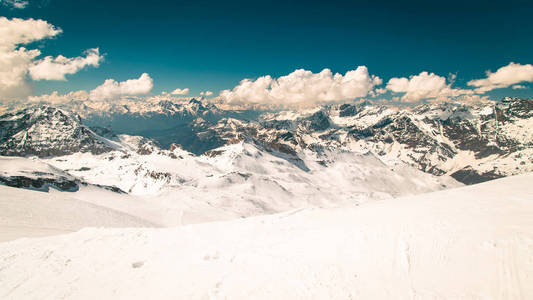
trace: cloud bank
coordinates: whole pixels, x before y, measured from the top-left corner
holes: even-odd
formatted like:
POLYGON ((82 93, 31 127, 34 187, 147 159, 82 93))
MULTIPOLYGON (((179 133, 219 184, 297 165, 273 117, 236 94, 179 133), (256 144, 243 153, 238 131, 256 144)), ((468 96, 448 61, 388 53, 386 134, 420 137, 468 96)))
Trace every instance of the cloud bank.
POLYGON ((413 75, 408 78, 404 77, 398 78, 391 78, 388 82, 386 88, 394 93, 405 93, 399 100, 402 102, 418 102, 424 100, 447 100, 447 98, 453 98, 464 95, 471 95, 475 92, 471 90, 451 88, 455 76, 451 76, 452 83, 448 83, 445 77, 424 71, 417 75, 413 75))
MULTIPOLYGON (((455 74, 445 77, 426 71, 407 77, 397 77, 389 79, 385 87, 381 86, 383 82, 379 76, 369 74, 367 66, 360 66, 343 74, 333 73, 329 68, 317 73, 302 69, 298 69, 287 75, 276 78, 268 75, 253 79, 244 79, 234 88, 221 91, 219 96, 209 100, 224 103, 230 106, 288 106, 298 107, 352 101, 358 98, 370 97, 377 101, 389 100, 411 103, 423 101, 445 101, 471 99, 484 99, 487 92, 500 88, 525 89, 529 87, 526 83, 533 83, 533 65, 512 62, 492 72, 487 70, 485 78, 467 81, 468 89, 455 88, 455 74)), ((41 57, 40 49, 27 49, 27 44, 57 37, 63 31, 44 20, 9 18, 0 17, 0 101, 26 99, 37 102, 37 97, 30 97, 31 93, 32 81, 47 80, 66 81, 67 77, 89 67, 98 67, 103 60, 103 56, 98 48, 87 49, 81 56, 68 58, 62 55, 41 57)), ((60 95, 56 92, 49 95, 40 96, 39 101, 60 101, 89 99, 93 101, 111 100, 126 96, 148 95, 154 87, 152 78, 144 72, 139 78, 118 82, 113 79, 108 79, 101 85, 89 92, 81 91, 60 95)), ((177 88, 164 96, 184 96, 189 94, 189 88, 177 88)), ((28 1, 12 0, 0 0, 1 4, 25 7, 28 1)), ((199 94, 207 98, 213 95, 212 91, 204 91, 199 94)))
POLYGON ((273 78, 269 75, 260 77, 255 80, 247 79, 242 80, 239 85, 230 90, 225 90, 220 93, 220 98, 230 104, 239 105, 243 103, 265 105, 282 105, 287 106, 296 105, 300 105, 304 106, 345 101, 367 96, 374 87, 381 84, 382 80, 378 77, 373 75, 369 75, 368 70, 365 66, 360 66, 355 70, 348 71, 344 76, 338 73, 333 74, 330 69, 325 69, 318 73, 314 73, 310 71, 302 69, 298 69, 288 75, 277 78, 273 78))
POLYGON ((484 93, 495 89, 506 88, 512 85, 525 82, 533 82, 533 65, 529 64, 522 65, 517 63, 512 62, 506 66, 500 68, 494 73, 489 70, 486 72, 487 78, 472 80, 467 83, 469 86, 476 87, 475 91, 479 93, 484 93))
POLYGON ((302 69, 296 70, 288 75, 276 79, 268 75, 254 79, 244 79, 235 87, 231 90, 222 91, 218 100, 226 104, 238 106, 245 105, 261 106, 266 105, 301 106, 350 101, 357 98, 368 97, 375 98, 388 92, 392 93, 392 101, 398 101, 406 103, 415 103, 423 101, 437 102, 450 101, 485 101, 489 98, 483 95, 490 90, 500 88, 524 89, 528 87, 517 83, 533 82, 533 66, 529 64, 525 65, 511 63, 493 72, 487 71, 487 78, 468 81, 467 85, 476 88, 454 88, 456 74, 450 74, 448 78, 426 71, 407 77, 399 77, 391 78, 387 83, 385 88, 377 87, 383 83, 379 77, 369 74, 366 66, 360 66, 355 70, 347 72, 344 76, 340 74, 333 74, 329 69, 325 69, 319 73, 313 73, 302 69))
MULTIPOLYGON (((143 73, 138 79, 132 79, 120 82, 113 79, 107 79, 103 84, 88 92, 84 90, 73 91, 65 94, 59 94, 58 90, 51 93, 38 96, 29 96, 26 101, 32 103, 63 104, 73 102, 100 102, 110 100, 116 100, 124 96, 146 95, 153 89, 153 80, 147 73, 143 73)), ((177 98, 172 96, 169 94, 160 95, 161 100, 177 98)), ((151 102, 153 97, 143 97, 136 100, 140 100, 145 99, 151 102)))
POLYGON ((147 73, 143 73, 138 79, 130 79, 125 81, 119 82, 113 79, 108 79, 101 85, 92 90, 89 95, 89 99, 98 101, 115 99, 121 96, 132 95, 141 95, 150 93, 153 88, 153 79, 147 73))

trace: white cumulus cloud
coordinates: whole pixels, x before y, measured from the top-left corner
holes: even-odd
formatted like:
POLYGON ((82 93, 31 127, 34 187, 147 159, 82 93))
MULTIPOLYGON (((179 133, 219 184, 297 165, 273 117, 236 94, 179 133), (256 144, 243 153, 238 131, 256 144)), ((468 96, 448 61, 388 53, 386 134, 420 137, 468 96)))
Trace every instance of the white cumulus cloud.
POLYGON ((204 92, 200 92, 201 97, 202 96, 206 96, 207 97, 213 95, 213 92, 209 91, 202 91, 204 92))
POLYGON ((178 88, 176 89, 169 94, 174 95, 187 95, 189 92, 189 88, 186 88, 182 89, 178 88))
POLYGON ((49 57, 42 59, 36 59, 41 55, 41 51, 37 49, 28 49, 22 46, 30 43, 54 37, 61 33, 61 29, 57 28, 51 24, 42 20, 13 18, 9 19, 0 16, 0 97, 2 100, 7 99, 21 99, 31 95, 31 83, 28 77, 29 72, 33 79, 60 80, 65 80, 65 75, 75 73, 85 66, 97 66, 101 59, 97 49, 89 49, 86 57, 71 58, 67 58, 61 55, 55 58, 49 57))
POLYGON ((146 94, 150 93, 153 88, 153 79, 147 73, 143 73, 138 79, 130 79, 125 81, 119 82, 113 79, 108 79, 101 85, 97 87, 90 92, 89 99, 101 101, 99 100, 115 99, 121 96, 132 95, 139 95, 146 94))
POLYGON ((512 88, 513 89, 515 90, 520 89, 527 89, 528 87, 524 85, 513 85, 512 88))
POLYGON ((506 88, 512 85, 524 82, 533 82, 533 65, 529 64, 522 65, 522 64, 512 62, 506 66, 499 68, 496 72, 486 71, 487 78, 472 80, 467 83, 469 86, 476 87, 476 92, 481 93, 501 88, 506 88))
MULTIPOLYGON (((417 102, 428 99, 437 99, 442 100, 449 97, 455 97, 474 93, 470 90, 451 88, 451 83, 448 84, 445 77, 424 71, 417 75, 413 75, 408 78, 404 77, 398 78, 391 78, 388 82, 386 88, 394 93, 405 93, 399 100, 403 102, 417 102)), ((451 77, 452 82, 455 77, 451 77)))
POLYGON ((9 19, 5 17, 0 17, 0 48, 4 49, 14 50, 19 44, 27 44, 36 41, 55 36, 61 33, 63 31, 57 28, 45 21, 41 20, 28 19, 26 20, 17 18, 9 19))
POLYGON ((28 96, 31 92, 31 86, 27 80, 27 71, 33 59, 40 54, 40 50, 27 50, 23 48, 9 51, 3 51, 0 47, 0 98, 15 98, 28 96))
POLYGON ((31 92, 31 87, 27 80, 27 72, 33 61, 37 57, 42 53, 36 49, 31 50, 18 46, 29 43, 58 35, 61 31, 45 21, 31 19, 25 20, 16 18, 12 19, 8 19, 4 17, 0 17, 0 97, 5 98, 27 97, 31 92))
POLYGON ((374 87, 381 84, 382 80, 378 77, 373 75, 369 75, 368 70, 365 66, 360 66, 355 70, 348 71, 345 75, 337 73, 333 74, 330 69, 325 69, 318 73, 314 73, 310 71, 302 69, 296 70, 288 75, 277 78, 273 78, 269 75, 260 77, 254 80, 248 79, 242 80, 239 85, 230 90, 221 91, 220 98, 228 103, 237 105, 244 104, 299 106, 313 105, 323 103, 338 102, 352 100, 356 98, 367 96, 374 87))
POLYGON ((65 75, 77 73, 77 72, 85 67, 90 66, 98 67, 103 58, 99 53, 99 49, 96 48, 85 50, 85 57, 78 57, 70 58, 60 55, 54 58, 50 56, 48 56, 42 59, 35 61, 29 69, 29 74, 33 80, 66 80, 65 75))

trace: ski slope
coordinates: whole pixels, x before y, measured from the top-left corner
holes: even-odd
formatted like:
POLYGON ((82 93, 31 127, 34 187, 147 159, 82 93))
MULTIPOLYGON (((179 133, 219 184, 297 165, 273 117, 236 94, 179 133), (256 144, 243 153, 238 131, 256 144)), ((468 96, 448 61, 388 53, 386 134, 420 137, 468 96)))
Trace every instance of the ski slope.
POLYGON ((75 233, 45 238, 22 239, 0 244, 0 298, 5 299, 533 299, 533 187, 533 172, 476 185, 415 196, 371 202, 358 206, 340 208, 295 210, 274 215, 162 229, 138 228, 120 229, 88 228, 75 233))

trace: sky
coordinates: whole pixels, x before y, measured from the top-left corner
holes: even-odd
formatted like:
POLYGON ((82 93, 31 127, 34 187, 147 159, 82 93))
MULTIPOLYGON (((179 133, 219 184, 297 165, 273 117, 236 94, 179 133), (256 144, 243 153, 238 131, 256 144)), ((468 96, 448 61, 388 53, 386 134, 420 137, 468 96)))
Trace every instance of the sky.
MULTIPOLYGON (((59 95, 82 90, 93 99, 108 101, 124 95, 156 95, 182 88, 181 95, 199 96, 201 92, 212 91, 204 95, 221 98, 232 103, 311 103, 334 102, 366 97, 413 103, 435 99, 456 99, 460 97, 487 97, 498 99, 504 96, 530 97, 533 78, 533 21, 533 1, 399 1, 194 1, 0 0, 0 16, 6 17, 0 28, 10 26, 9 35, 20 35, 4 48, 6 58, 22 47, 28 50, 37 49, 41 52, 25 62, 27 67, 20 69, 25 90, 0 94, 5 98, 20 98, 43 95, 57 91, 59 95), (13 18, 42 20, 60 32, 43 31, 46 36, 27 43, 20 43, 22 25, 13 24, 13 18), (57 60, 58 56, 75 61, 57 60)), ((14 76, 11 70, 6 76, 14 76)))

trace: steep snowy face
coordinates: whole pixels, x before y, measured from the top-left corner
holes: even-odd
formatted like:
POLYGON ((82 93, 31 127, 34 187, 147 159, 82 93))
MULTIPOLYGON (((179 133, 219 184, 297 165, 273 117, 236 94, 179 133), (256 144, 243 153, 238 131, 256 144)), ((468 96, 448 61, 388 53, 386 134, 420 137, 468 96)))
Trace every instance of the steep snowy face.
POLYGON ((33 155, 41 157, 56 156, 65 155, 80 152, 89 152, 95 154, 99 154, 114 150, 116 147, 112 142, 96 134, 90 129, 82 124, 79 116, 59 109, 48 106, 42 106, 40 107, 27 109, 11 114, 7 114, 0 116, 0 154, 8 156, 28 156, 33 155))

